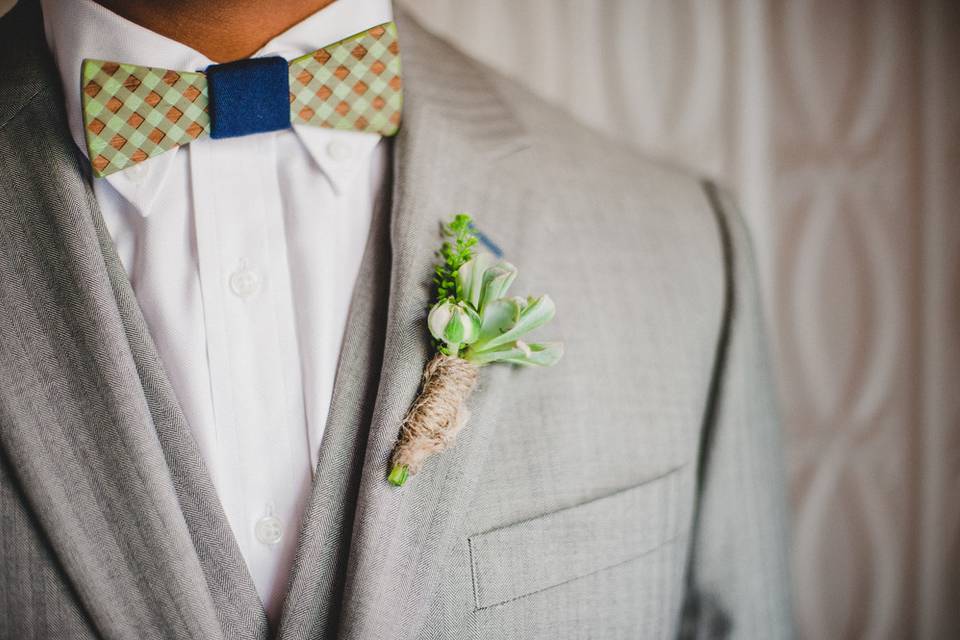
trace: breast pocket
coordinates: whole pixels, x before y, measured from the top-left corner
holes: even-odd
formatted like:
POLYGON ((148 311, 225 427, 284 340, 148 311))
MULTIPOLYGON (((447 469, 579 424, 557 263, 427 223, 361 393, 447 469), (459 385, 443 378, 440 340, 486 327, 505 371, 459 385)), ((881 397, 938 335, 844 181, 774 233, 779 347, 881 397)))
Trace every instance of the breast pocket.
POLYGON ((680 535, 686 523, 686 509, 680 509, 686 473, 680 468, 640 485, 585 503, 521 522, 472 536, 468 540, 476 611, 485 609, 543 591, 647 555, 680 535))

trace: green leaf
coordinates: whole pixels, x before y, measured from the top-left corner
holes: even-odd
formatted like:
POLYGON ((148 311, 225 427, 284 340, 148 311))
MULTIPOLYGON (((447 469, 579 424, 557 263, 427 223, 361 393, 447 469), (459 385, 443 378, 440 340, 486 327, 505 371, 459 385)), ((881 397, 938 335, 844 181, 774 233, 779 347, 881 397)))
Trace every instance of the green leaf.
POLYGON ((461 302, 459 306, 465 314, 465 332, 463 342, 465 345, 469 345, 476 341, 479 337, 481 328, 481 319, 478 313, 467 303, 461 302))
POLYGON ((526 334, 548 322, 552 319, 555 313, 555 306, 551 298, 547 295, 543 295, 538 298, 531 299, 526 307, 521 311, 520 316, 516 322, 510 329, 503 333, 485 340, 481 337, 473 346, 472 351, 478 352, 508 344, 520 339, 526 334))
POLYGON ((526 344, 521 341, 516 341, 496 348, 478 352, 468 350, 464 358, 477 365, 482 365, 500 362, 522 365, 545 366, 552 366, 563 356, 563 344, 559 342, 551 342, 526 344))
POLYGON ((461 299, 471 304, 475 309, 480 310, 479 303, 483 286, 485 280, 484 273, 492 266, 494 259, 490 254, 480 253, 466 262, 457 270, 456 275, 458 290, 461 299))
POLYGON ((442 338, 448 345, 458 345, 464 341, 465 331, 464 324, 461 319, 463 312, 455 307, 450 320, 445 326, 442 338))
POLYGON ((477 343, 481 344, 501 335, 511 329, 520 318, 521 308, 514 299, 504 298, 489 303, 485 306, 481 315, 481 322, 479 338, 477 343))
POLYGON ((475 351, 469 348, 463 356, 465 360, 478 365, 483 365, 506 360, 510 358, 522 357, 525 353, 513 343, 496 348, 480 351, 475 351))
POLYGON ((477 307, 478 311, 482 312, 484 307, 491 302, 505 296, 509 288, 517 276, 517 271, 516 267, 508 262, 503 260, 485 271, 483 275, 482 290, 477 307))
POLYGON ((510 363, 524 365, 547 366, 551 366, 557 363, 564 353, 563 342, 546 342, 544 343, 532 343, 526 346, 528 353, 524 353, 522 357, 507 357, 501 361, 510 363))

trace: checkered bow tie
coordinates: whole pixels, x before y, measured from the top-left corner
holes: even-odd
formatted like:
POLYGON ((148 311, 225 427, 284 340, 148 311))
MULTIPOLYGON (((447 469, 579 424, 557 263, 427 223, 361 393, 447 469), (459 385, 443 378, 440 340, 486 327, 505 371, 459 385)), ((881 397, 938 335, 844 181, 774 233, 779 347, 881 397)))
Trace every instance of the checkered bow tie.
POLYGON ((207 67, 205 73, 180 71, 87 59, 82 62, 82 104, 88 154, 96 177, 103 177, 202 137, 222 138, 284 129, 295 123, 345 130, 373 132, 392 137, 399 128, 402 99, 399 51, 395 24, 390 21, 291 61, 277 57, 257 58, 207 67))

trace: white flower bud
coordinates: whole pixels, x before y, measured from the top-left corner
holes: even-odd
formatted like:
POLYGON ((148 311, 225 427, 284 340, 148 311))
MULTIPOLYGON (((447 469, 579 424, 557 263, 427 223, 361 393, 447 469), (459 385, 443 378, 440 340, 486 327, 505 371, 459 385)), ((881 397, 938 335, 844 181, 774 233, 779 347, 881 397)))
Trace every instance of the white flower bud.
POLYGON ((464 302, 453 302, 448 300, 437 303, 431 310, 428 316, 428 327, 434 338, 446 344, 454 352, 458 350, 461 345, 469 345, 478 339, 480 331, 480 318, 470 305, 464 302))

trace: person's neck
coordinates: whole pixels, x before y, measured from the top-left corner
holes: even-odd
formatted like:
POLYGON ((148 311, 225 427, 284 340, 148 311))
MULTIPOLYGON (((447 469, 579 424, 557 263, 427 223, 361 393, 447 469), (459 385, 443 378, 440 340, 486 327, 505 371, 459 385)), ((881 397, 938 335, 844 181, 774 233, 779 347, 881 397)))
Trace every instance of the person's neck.
POLYGON ((102 6, 139 25, 189 46, 217 62, 224 62, 245 58, 257 51, 274 37, 335 0, 161 0, 95 0, 102 6))

